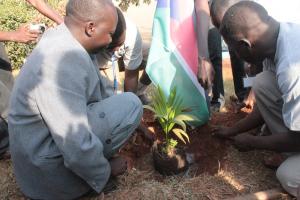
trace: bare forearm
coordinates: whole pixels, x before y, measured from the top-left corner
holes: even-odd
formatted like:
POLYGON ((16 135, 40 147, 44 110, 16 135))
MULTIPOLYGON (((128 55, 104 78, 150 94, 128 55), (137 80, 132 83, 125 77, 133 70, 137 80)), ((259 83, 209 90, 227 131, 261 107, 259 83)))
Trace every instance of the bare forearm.
POLYGON ((236 133, 236 134, 245 132, 251 130, 260 126, 263 125, 264 121, 257 107, 258 106, 254 106, 253 111, 247 116, 234 125, 234 127, 233 127, 236 133))
POLYGON ((0 31, 0 42, 11 41, 16 41, 15 32, 13 31, 0 31))
POLYGON ((29 30, 27 25, 25 24, 23 25, 21 25, 17 30, 13 31, 0 31, 0 41, 12 41, 16 42, 27 43, 32 41, 36 41, 39 35, 39 32, 37 31, 31 31, 29 30))
POLYGON ((257 149, 262 149, 280 152, 299 152, 300 150, 300 133, 298 132, 290 132, 286 133, 283 133, 273 134, 270 136, 258 136, 253 138, 253 147, 257 149))
POLYGON ((196 28, 198 45, 199 53, 199 57, 209 58, 208 47, 208 33, 210 21, 210 17, 209 6, 207 0, 195 0, 196 21, 196 28))
POLYGON ((50 19, 54 21, 58 24, 61 24, 63 22, 63 18, 54 10, 49 6, 42 0, 25 0, 29 3, 34 7, 42 14, 49 18, 50 19))
POLYGON ((134 70, 129 70, 125 69, 125 74, 124 87, 124 91, 127 92, 131 92, 135 93, 137 92, 138 82, 139 75, 139 71, 138 69, 134 70))

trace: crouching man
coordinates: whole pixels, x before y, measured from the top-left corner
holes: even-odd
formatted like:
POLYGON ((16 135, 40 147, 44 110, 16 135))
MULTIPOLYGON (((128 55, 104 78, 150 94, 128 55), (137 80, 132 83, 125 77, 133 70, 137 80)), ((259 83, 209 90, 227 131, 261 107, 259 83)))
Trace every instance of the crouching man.
POLYGON ((10 137, 10 145, 13 164, 17 182, 24 194, 33 199, 75 199, 91 191, 101 192, 111 175, 118 175, 126 169, 126 161, 122 158, 110 158, 127 140, 139 124, 142 116, 142 105, 139 99, 132 93, 126 93, 105 98, 101 95, 103 90, 98 68, 94 61, 94 55, 111 42, 118 20, 116 9, 110 0, 70 0, 67 4, 64 23, 45 32, 40 41, 27 60, 16 80, 11 97, 10 110, 8 122, 10 137))
POLYGON ((141 35, 136 25, 130 20, 124 16, 121 10, 117 7, 118 22, 115 33, 112 38, 112 42, 107 48, 102 50, 96 55, 98 62, 100 73, 107 81, 106 91, 108 95, 112 95, 123 90, 125 92, 133 92, 139 97, 143 104, 147 104, 151 102, 150 101, 146 94, 146 89, 151 82, 149 78, 144 69, 146 65, 149 49, 149 44, 143 42, 141 35), (119 83, 121 80, 120 71, 124 71, 124 88, 121 88, 119 83), (139 70, 144 70, 140 78, 139 77, 139 70))
POLYGON ((297 196, 297 191, 300 184, 300 95, 300 53, 299 49, 300 45, 300 25, 289 23, 280 23, 270 17, 265 9, 258 4, 250 1, 242 1, 232 6, 225 14, 221 24, 220 31, 229 47, 233 49, 243 59, 250 63, 256 63, 263 62, 263 72, 257 75, 253 85, 253 89, 257 103, 252 113, 232 127, 228 128, 223 128, 215 130, 216 135, 224 137, 233 137, 236 147, 241 150, 262 149, 270 150, 280 152, 293 152, 290 157, 281 164, 277 171, 277 177, 284 189, 292 195, 297 196), (266 136, 254 136, 244 132, 260 126, 265 123, 270 131, 270 135, 266 136))

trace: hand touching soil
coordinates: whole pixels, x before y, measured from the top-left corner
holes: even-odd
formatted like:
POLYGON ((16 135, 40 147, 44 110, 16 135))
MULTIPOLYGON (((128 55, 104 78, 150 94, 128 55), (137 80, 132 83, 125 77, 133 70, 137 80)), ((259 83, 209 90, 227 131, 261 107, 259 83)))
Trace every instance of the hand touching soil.
POLYGON ((221 127, 216 127, 212 128, 212 130, 211 131, 213 136, 221 137, 222 138, 231 139, 231 137, 235 136, 237 134, 235 130, 236 129, 234 129, 230 127, 226 127, 220 126, 221 127))

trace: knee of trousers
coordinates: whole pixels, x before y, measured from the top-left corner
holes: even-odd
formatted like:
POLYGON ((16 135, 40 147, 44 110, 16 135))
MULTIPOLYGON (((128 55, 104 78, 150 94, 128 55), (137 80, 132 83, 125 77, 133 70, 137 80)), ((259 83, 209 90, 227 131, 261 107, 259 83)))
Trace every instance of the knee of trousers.
POLYGON ((276 176, 284 190, 290 194, 294 196, 297 196, 297 192, 299 185, 299 179, 300 177, 297 177, 297 173, 295 173, 295 170, 298 168, 294 169, 284 162, 277 170, 276 172, 276 176))
POLYGON ((141 120, 143 112, 143 107, 142 103, 138 97, 133 93, 129 92, 126 92, 120 95, 123 95, 122 102, 123 105, 124 103, 124 112, 128 114, 130 119, 129 121, 133 121, 138 125, 133 125, 137 127, 139 124, 141 120))
POLYGON ((117 152, 119 148, 121 148, 134 132, 134 131, 139 125, 142 117, 143 111, 142 103, 141 102, 137 96, 132 93, 123 93, 123 101, 124 105, 127 105, 124 111, 124 115, 126 112, 127 116, 127 117, 123 118, 117 126, 113 131, 112 136, 112 145, 113 145, 111 154, 112 153, 117 152))

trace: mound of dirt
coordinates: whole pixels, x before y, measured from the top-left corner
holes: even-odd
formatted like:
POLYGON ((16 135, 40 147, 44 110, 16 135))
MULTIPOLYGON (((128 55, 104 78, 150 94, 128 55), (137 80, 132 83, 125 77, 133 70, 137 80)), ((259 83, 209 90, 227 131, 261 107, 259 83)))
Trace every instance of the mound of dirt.
MULTIPOLYGON (((211 133, 211 129, 216 126, 221 125, 229 126, 231 125, 246 115, 245 113, 236 114, 228 112, 229 113, 215 113, 211 121, 206 125, 192 129, 189 128, 187 131, 190 137, 190 144, 185 145, 184 148, 185 148, 190 160, 193 162, 192 169, 194 174, 198 175, 202 173, 207 173, 213 175, 217 173, 219 169, 223 166, 227 153, 228 142, 212 136, 211 133)), ((148 141, 146 141, 139 133, 134 136, 133 140, 122 149, 121 154, 129 157, 132 161, 132 167, 139 169, 146 169, 150 166, 143 166, 143 164, 148 165, 153 163, 140 163, 139 159, 150 153, 151 145, 148 141)), ((163 137, 162 130, 158 122, 154 120, 153 114, 149 110, 144 110, 143 122, 156 136, 161 141, 163 137)))

